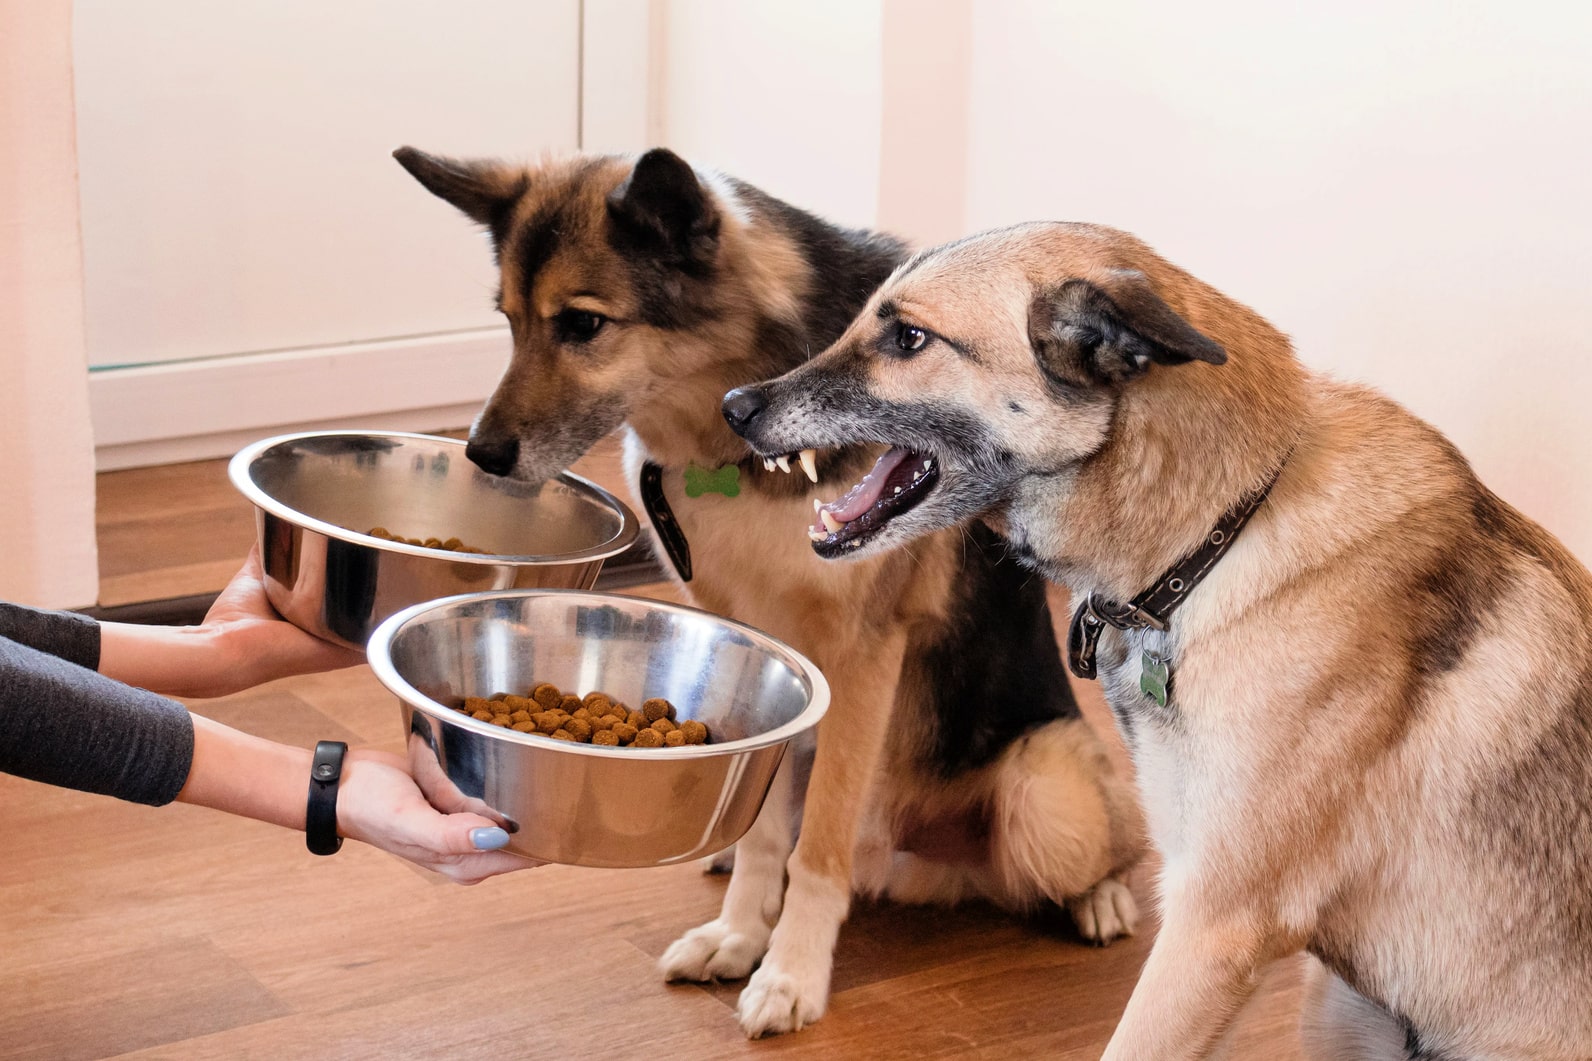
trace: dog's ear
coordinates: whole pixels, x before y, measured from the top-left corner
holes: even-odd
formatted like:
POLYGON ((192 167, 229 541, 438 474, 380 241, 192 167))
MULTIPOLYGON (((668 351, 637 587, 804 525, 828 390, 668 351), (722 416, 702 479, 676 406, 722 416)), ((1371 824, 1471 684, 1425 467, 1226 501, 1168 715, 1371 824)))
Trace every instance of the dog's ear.
POLYGON ((1187 322, 1156 294, 1145 276, 1140 272, 1119 271, 1102 285, 1076 278, 1038 292, 1029 309, 1029 337, 1039 366, 1047 375, 1067 385, 1084 385, 1094 382, 1122 383, 1144 374, 1152 363, 1172 365, 1198 360, 1219 366, 1227 360, 1224 349, 1187 322))
POLYGON ((406 145, 393 152, 393 157, 429 191, 453 205, 475 221, 490 228, 495 239, 501 242, 514 206, 526 189, 528 183, 524 171, 498 162, 486 160, 457 160, 431 155, 406 145))
POLYGON ((609 213, 624 232, 645 249, 686 265, 709 265, 717 253, 719 218, 717 208, 689 164, 668 149, 654 148, 640 157, 631 175, 608 196, 609 213))

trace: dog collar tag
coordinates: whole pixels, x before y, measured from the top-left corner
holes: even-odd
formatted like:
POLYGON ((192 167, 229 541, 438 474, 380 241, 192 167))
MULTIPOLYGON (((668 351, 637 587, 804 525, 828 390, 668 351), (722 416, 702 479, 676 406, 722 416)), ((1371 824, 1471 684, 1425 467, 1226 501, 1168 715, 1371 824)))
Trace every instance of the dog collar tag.
POLYGON ((695 498, 707 493, 719 493, 729 498, 737 497, 740 491, 739 478, 740 470, 738 466, 733 464, 722 466, 715 470, 706 469, 692 462, 688 464, 684 472, 685 492, 688 497, 695 498))
POLYGON ((1140 687, 1141 691, 1160 706, 1165 707, 1168 701, 1168 691, 1171 677, 1169 660, 1160 659, 1151 654, 1147 649, 1141 653, 1141 668, 1140 687))

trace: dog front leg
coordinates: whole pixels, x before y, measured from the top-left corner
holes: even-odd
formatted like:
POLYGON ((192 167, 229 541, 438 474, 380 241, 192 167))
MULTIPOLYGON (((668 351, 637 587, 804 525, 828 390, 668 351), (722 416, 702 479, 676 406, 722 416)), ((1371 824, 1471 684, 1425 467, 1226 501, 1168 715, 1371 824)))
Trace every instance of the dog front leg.
POLYGON ((737 844, 732 872, 718 918, 686 933, 666 950, 658 964, 666 979, 701 981, 746 977, 767 949, 772 928, 780 913, 785 879, 785 864, 792 848, 792 817, 798 773, 787 758, 752 829, 737 844))
POLYGON ((1163 924, 1121 1020, 1103 1056, 1103 1061, 1171 1061, 1211 1057, 1239 1010, 1256 989, 1260 968, 1275 955, 1272 940, 1260 922, 1241 910, 1222 911, 1169 899, 1163 924))
POLYGON ((767 956, 740 996, 738 1010, 741 1026, 749 1037, 797 1030, 821 1017, 826 1007, 836 938, 850 906, 854 848, 865 801, 878 768, 904 649, 904 638, 897 635, 843 673, 831 674, 835 700, 818 729, 818 749, 806 797, 800 836, 789 862, 784 909, 772 936, 767 956))

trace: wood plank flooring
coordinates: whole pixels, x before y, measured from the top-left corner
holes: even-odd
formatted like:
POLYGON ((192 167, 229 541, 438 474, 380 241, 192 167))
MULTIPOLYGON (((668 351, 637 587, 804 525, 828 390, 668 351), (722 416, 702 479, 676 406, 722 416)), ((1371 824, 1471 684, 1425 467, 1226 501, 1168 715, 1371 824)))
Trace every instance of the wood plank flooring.
MULTIPOLYGON (((1153 916, 1136 937, 1102 950, 1082 945, 1065 924, 1027 923, 982 906, 946 910, 860 904, 840 933, 829 1014, 801 1034, 746 1042, 732 1018, 739 984, 665 985, 653 970, 656 959, 679 933, 716 915, 726 882, 690 866, 622 871, 544 867, 461 889, 358 843, 325 860, 306 854, 300 834, 187 806, 151 809, 0 776, 0 829, 9 845, 0 872, 0 1057, 66 1061, 101 1058, 697 1058, 810 1057, 872 1059, 1098 1057, 1128 997, 1153 936, 1153 916)), ((165 596, 220 587, 196 574, 207 563, 226 580, 248 545, 247 523, 238 543, 222 535, 226 505, 204 500, 180 468, 102 476, 102 520, 130 550, 111 577, 165 596), (167 524, 187 519, 210 528, 173 538, 167 524)), ((401 736, 396 705, 365 668, 282 681, 230 698, 194 702, 195 711, 275 739, 306 745, 324 737, 398 750, 401 736)), ((1292 959, 1275 967, 1240 1023, 1231 1057, 1280 1061, 1299 1058, 1294 1030, 1299 968, 1292 959)), ((1086 713, 1123 759, 1094 685, 1079 686, 1086 713)), ((1146 911, 1152 866, 1133 881, 1146 911)), ((655 584, 628 592, 669 597, 673 588, 655 584)))

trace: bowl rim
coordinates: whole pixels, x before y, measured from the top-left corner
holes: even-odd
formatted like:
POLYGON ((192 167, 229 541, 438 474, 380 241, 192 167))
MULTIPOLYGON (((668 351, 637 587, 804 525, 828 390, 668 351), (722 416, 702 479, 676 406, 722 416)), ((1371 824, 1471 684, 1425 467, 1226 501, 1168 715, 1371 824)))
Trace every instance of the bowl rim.
POLYGON ((561 565, 611 559, 632 546, 639 535, 640 525, 634 513, 622 500, 593 481, 566 470, 554 478, 577 491, 589 494, 617 514, 621 523, 616 534, 605 543, 575 552, 542 555, 538 554, 465 553, 411 545, 374 537, 319 519, 288 506, 260 488, 250 474, 251 465, 266 451, 287 443, 316 438, 377 438, 439 443, 462 449, 468 444, 463 440, 415 432, 346 429, 294 432, 257 440, 237 452, 228 463, 228 475, 234 487, 259 509, 323 536, 384 551, 483 566, 506 566, 561 565))
POLYGON ((782 743, 817 725, 829 708, 831 693, 826 677, 806 656, 772 635, 749 625, 694 607, 627 595, 578 590, 523 588, 458 594, 410 606, 384 620, 371 635, 366 648, 367 661, 380 682, 404 704, 438 720, 527 747, 603 757, 617 757, 644 761, 707 758, 752 751, 782 743), (426 614, 468 601, 531 597, 558 597, 607 604, 618 602, 647 609, 700 617, 745 634, 780 659, 807 682, 811 691, 808 704, 790 721, 763 734, 720 743, 644 749, 644 755, 628 748, 549 740, 495 726, 463 714, 424 695, 398 673, 390 658, 390 644, 404 626, 426 614))

